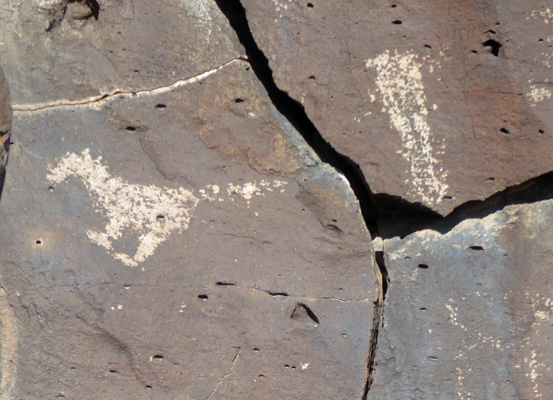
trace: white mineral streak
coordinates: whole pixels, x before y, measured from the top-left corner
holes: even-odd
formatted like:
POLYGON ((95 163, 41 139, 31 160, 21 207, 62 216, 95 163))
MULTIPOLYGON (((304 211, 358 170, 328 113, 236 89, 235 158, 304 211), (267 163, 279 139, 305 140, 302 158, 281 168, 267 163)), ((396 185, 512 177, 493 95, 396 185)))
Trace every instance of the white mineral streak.
POLYGON ((419 56, 409 51, 398 53, 396 49, 392 54, 387 50, 375 58, 367 60, 366 66, 375 69, 377 73, 376 84, 381 96, 383 107, 382 111, 389 114, 391 126, 400 133, 403 148, 400 152, 406 160, 410 162, 410 169, 413 187, 409 193, 420 197, 426 204, 437 204, 441 202, 449 187, 446 183, 447 173, 440 165, 440 161, 434 157, 435 152, 432 147, 432 136, 427 119, 428 113, 421 71, 422 64, 417 61, 419 56))
MULTIPOLYGON (((54 167, 50 167, 47 179, 54 184, 59 184, 72 175, 81 179, 93 199, 96 212, 104 212, 108 220, 104 233, 87 229, 87 237, 94 243, 105 248, 108 253, 128 266, 136 266, 152 255, 160 244, 169 238, 172 232, 181 232, 187 230, 195 209, 201 201, 223 201, 219 197, 221 191, 218 185, 208 185, 194 193, 181 187, 177 189, 149 185, 131 184, 119 177, 113 177, 102 163, 102 156, 92 160, 89 149, 85 149, 81 154, 67 153, 54 167), (132 232, 138 235, 139 244, 136 252, 133 256, 114 250, 112 242, 122 237, 124 232, 132 232)), ((263 180, 258 185, 255 181, 240 185, 228 184, 227 194, 233 201, 236 195, 246 200, 248 204, 254 196, 263 196, 266 191, 272 191, 277 188, 282 192, 282 187, 288 183, 280 180, 270 182, 263 180)))

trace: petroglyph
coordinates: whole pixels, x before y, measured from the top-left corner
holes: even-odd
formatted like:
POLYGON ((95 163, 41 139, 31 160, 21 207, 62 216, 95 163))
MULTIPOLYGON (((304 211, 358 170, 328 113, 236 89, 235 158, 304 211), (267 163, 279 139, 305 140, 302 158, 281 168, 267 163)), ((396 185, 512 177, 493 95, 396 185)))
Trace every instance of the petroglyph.
MULTIPOLYGON (((410 164, 413 188, 409 193, 419 195, 425 203, 436 204, 440 203, 447 192, 448 187, 446 183, 447 173, 440 165, 440 161, 435 158, 435 154, 439 154, 443 147, 435 151, 432 146, 433 139, 427 119, 429 113, 427 108, 421 71, 422 65, 418 60, 418 56, 410 51, 399 53, 395 50, 392 54, 387 50, 375 58, 367 60, 366 66, 375 69, 377 73, 376 84, 381 96, 383 107, 382 111, 389 114, 391 126, 400 133, 403 148, 400 152, 410 164)), ((371 94, 371 100, 375 99, 371 94)))
POLYGON ((246 200, 248 205, 253 197, 261 196, 276 189, 283 193, 286 182, 281 180, 250 182, 240 185, 229 184, 227 191, 221 191, 218 185, 207 185, 198 191, 161 187, 150 185, 131 184, 119 177, 113 177, 106 166, 102 164, 102 155, 93 160, 89 149, 85 149, 81 154, 69 153, 60 159, 55 167, 49 167, 47 178, 52 184, 59 184, 71 176, 80 178, 94 200, 94 206, 99 213, 104 212, 108 220, 104 233, 87 229, 87 237, 94 243, 105 248, 114 258, 129 266, 136 266, 155 253, 156 248, 174 232, 181 232, 188 229, 194 211, 201 201, 224 201, 223 194, 233 201, 238 197, 246 200), (121 238, 126 231, 138 234, 139 245, 136 252, 133 256, 114 250, 113 242, 121 238))

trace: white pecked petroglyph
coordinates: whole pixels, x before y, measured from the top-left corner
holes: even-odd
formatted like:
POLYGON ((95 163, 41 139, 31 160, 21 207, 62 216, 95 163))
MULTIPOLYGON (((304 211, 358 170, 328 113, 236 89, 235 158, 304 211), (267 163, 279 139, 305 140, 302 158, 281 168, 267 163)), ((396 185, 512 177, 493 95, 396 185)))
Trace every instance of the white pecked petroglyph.
MULTIPOLYGON (((446 182, 447 173, 440 165, 440 161, 434 157, 442 151, 443 144, 437 152, 432 147, 433 138, 428 122, 428 111, 421 71, 423 64, 417 61, 419 56, 409 51, 398 53, 396 49, 393 54, 388 50, 374 58, 366 61, 367 68, 374 68, 377 73, 376 82, 383 106, 382 111, 389 114, 391 126, 400 133, 403 148, 400 152, 406 160, 410 162, 413 189, 408 192, 420 196, 425 203, 436 204, 441 202, 449 187, 446 182)), ((372 102, 376 99, 370 94, 372 102)), ((433 105, 433 109, 437 109, 437 105, 433 105)))
POLYGON ((131 184, 119 177, 113 177, 106 166, 102 162, 102 156, 93 159, 88 148, 80 154, 69 153, 60 159, 55 167, 49 167, 47 178, 52 184, 59 184, 71 176, 80 178, 94 200, 96 212, 102 213, 102 209, 109 220, 103 233, 87 229, 87 236, 94 243, 105 248, 114 258, 129 266, 136 266, 154 254, 156 248, 174 232, 181 232, 187 229, 193 216, 193 212, 201 201, 223 201, 222 192, 233 202, 237 196, 249 202, 255 196, 262 196, 267 192, 278 191, 283 192, 286 181, 279 180, 251 182, 240 185, 229 184, 225 194, 217 185, 207 185, 202 189, 195 191, 180 188, 176 189, 149 185, 131 184), (112 242, 121 238, 125 232, 132 232, 138 235, 139 244, 136 252, 133 256, 115 251, 112 242))
POLYGON ((552 97, 552 91, 544 87, 539 87, 536 85, 531 85, 530 87, 531 91, 527 93, 527 97, 531 100, 532 104, 529 106, 534 107, 535 107, 537 103, 542 102, 546 100, 550 100, 552 97))

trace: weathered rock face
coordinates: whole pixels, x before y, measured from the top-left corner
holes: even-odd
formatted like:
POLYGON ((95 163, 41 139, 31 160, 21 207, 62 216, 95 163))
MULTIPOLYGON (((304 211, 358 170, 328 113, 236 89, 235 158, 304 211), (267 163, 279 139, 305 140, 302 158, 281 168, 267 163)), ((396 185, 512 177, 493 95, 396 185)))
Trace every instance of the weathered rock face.
POLYGON ((373 261, 370 240, 348 182, 318 158, 273 106, 247 63, 239 59, 243 53, 225 18, 211 2, 41 2, 1 5, 2 19, 13 12, 10 26, 2 26, 5 52, 2 61, 13 90, 15 139, 0 209, 0 283, 6 295, 1 297, 1 399, 22 398, 137 399, 360 398, 364 390, 374 301, 379 297, 378 271, 373 261))
POLYGON ((0 68, 0 195, 1 195, 5 172, 5 167, 7 162, 8 156, 10 133, 12 114, 10 103, 9 89, 2 70, 0 68))
MULTIPOLYGON (((12 91, 14 136, 0 209, 0 400, 65 398, 78 399, 440 399, 552 399, 551 276, 553 179, 527 180, 551 171, 553 115, 550 73, 553 12, 541 2, 486 1, 429 2, 242 0, 249 21, 238 21, 244 10, 236 0, 31 0, 7 0, 0 4, 1 63, 12 91), (432 227, 401 238, 393 235, 419 226, 432 227), (415 203, 448 217, 428 216, 415 203)), ((11 117, 7 85, 0 72, 0 157, 5 160, 11 117)))
POLYGON ((553 266, 549 257, 553 235, 551 224, 553 201, 546 201, 528 205, 510 206, 481 220, 466 220, 444 236, 429 230, 416 233, 402 240, 392 239, 384 241, 384 250, 390 278, 383 329, 380 336, 375 379, 370 392, 369 399, 520 399, 551 398, 553 394, 550 383, 553 378, 550 366, 553 355, 550 344, 553 303, 551 299, 553 284, 551 278, 553 266))
POLYGON ((466 201, 487 198, 495 192, 550 171, 549 154, 553 151, 550 78, 551 51, 549 22, 553 20, 553 13, 540 1, 514 1, 394 2, 349 0, 337 2, 269 0, 243 0, 253 35, 269 60, 277 85, 303 104, 308 115, 326 139, 340 152, 359 164, 373 191, 401 197, 409 201, 422 204, 445 216, 466 201))

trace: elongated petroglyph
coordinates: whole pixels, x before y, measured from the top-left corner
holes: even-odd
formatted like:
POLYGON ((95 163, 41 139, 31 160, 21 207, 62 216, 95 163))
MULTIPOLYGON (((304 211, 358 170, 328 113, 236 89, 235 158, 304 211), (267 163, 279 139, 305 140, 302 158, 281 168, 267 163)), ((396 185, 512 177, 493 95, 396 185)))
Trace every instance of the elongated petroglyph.
POLYGON ((224 197, 234 201, 237 196, 246 201, 248 205, 253 197, 262 196, 267 192, 278 191, 282 193, 287 182, 280 180, 250 182, 240 185, 229 184, 226 191, 221 191, 218 185, 207 185, 202 189, 195 191, 180 188, 176 189, 150 185, 130 184, 120 177, 113 177, 106 166, 102 162, 102 156, 93 159, 88 148, 80 154, 69 153, 60 159, 55 167, 50 167, 47 179, 54 184, 59 184, 71 176, 80 178, 94 200, 96 212, 104 213, 108 220, 104 233, 87 229, 87 236, 94 243, 105 248, 114 258, 129 266, 136 266, 155 253, 156 248, 174 232, 181 232, 187 229, 193 216, 193 212, 201 201, 224 201, 224 197), (114 250, 113 242, 121 238, 124 233, 137 233, 139 244, 136 252, 133 256, 114 250))
POLYGON ((421 71, 422 64, 418 60, 418 56, 410 51, 399 53, 395 50, 392 54, 387 50, 375 58, 367 60, 366 64, 367 68, 374 68, 377 73, 376 84, 381 96, 381 101, 384 107, 382 111, 389 114, 391 126, 400 133, 403 148, 400 152, 406 160, 410 162, 413 189, 409 193, 420 196, 425 203, 434 204, 440 203, 446 194, 448 187, 446 182, 447 172, 440 166, 441 162, 434 156, 442 151, 443 145, 437 151, 432 147, 433 141, 432 135, 428 121, 428 111, 421 71))

